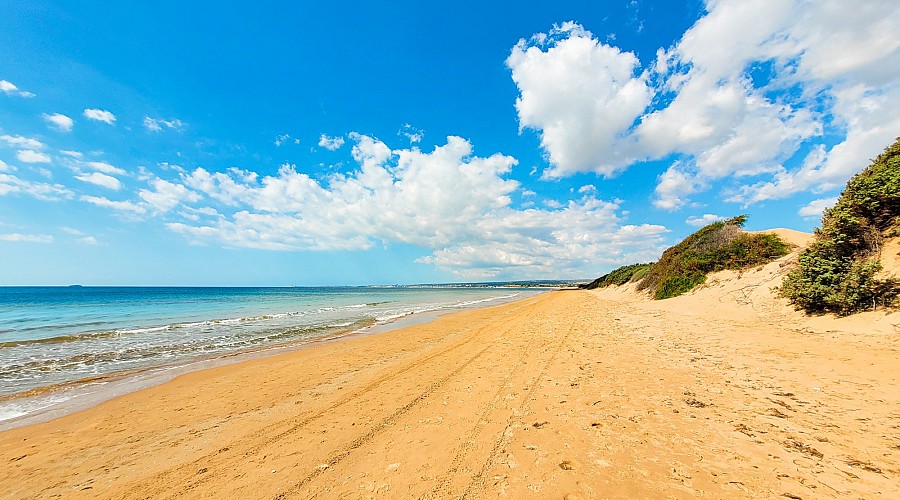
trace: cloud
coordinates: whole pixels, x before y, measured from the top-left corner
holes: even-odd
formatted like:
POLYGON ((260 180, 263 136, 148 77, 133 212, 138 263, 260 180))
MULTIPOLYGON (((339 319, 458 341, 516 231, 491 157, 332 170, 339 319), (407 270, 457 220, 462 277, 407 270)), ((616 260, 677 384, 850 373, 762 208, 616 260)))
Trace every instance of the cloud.
POLYGON ((103 197, 91 196, 87 195, 83 195, 78 198, 82 201, 98 206, 108 208, 127 213, 140 215, 146 213, 147 209, 145 206, 128 201, 116 201, 103 197))
POLYGON ((415 144, 421 142, 424 136, 424 132, 422 130, 418 129, 407 123, 403 125, 398 133, 398 135, 404 136, 409 140, 410 144, 415 144))
POLYGON ((0 80, 0 91, 4 92, 5 94, 29 98, 35 96, 35 94, 26 91, 20 90, 17 86, 10 82, 5 80, 0 80))
POLYGON ((97 172, 93 172, 93 173, 77 175, 75 176, 78 180, 114 190, 119 190, 123 184, 116 178, 108 175, 97 172))
POLYGON ((626 167, 635 160, 635 144, 627 138, 628 132, 650 103, 652 94, 643 75, 638 72, 639 62, 635 55, 598 41, 580 25, 570 22, 555 27, 549 34, 537 34, 530 41, 520 40, 506 61, 521 95, 515 101, 521 127, 539 131, 541 144, 548 156, 551 168, 543 174, 548 177, 560 177, 590 171, 609 176, 626 167))
POLYGON ((16 153, 16 158, 20 161, 26 163, 50 163, 51 159, 49 155, 36 151, 28 149, 24 150, 18 150, 16 153))
POLYGON ((213 199, 230 206, 237 206, 242 203, 246 203, 253 196, 253 185, 256 181, 256 174, 234 170, 224 173, 219 172, 211 173, 202 168, 198 168, 184 178, 185 184, 189 187, 202 192, 213 199))
POLYGON ((562 207, 563 205, 562 203, 556 200, 552 199, 548 199, 543 201, 543 204, 548 207, 556 209, 562 207))
POLYGON ((344 138, 339 136, 335 137, 330 137, 325 134, 321 134, 318 143, 319 146, 331 151, 334 151, 338 149, 343 146, 345 142, 344 138))
POLYGON ((704 214, 700 216, 691 216, 684 221, 689 225, 697 227, 702 227, 718 221, 725 220, 725 217, 713 214, 704 214))
POLYGON ((691 164, 680 161, 676 161, 662 174, 658 178, 658 183, 655 189, 655 197, 653 204, 658 208, 668 210, 676 210, 687 204, 690 195, 702 190, 705 186, 697 175, 693 172, 694 168, 691 164))
POLYGON ((181 120, 177 119, 168 120, 160 119, 156 119, 146 116, 143 121, 143 123, 146 129, 151 132, 160 132, 165 128, 179 130, 183 128, 184 124, 181 120))
POLYGON ((179 184, 175 184, 162 179, 154 179, 150 183, 154 190, 141 189, 138 193, 139 197, 146 202, 146 205, 158 212, 167 212, 180 204, 184 202, 193 202, 198 201, 201 197, 196 193, 179 184))
POLYGON ((277 135, 274 141, 274 146, 279 147, 286 143, 291 142, 296 145, 300 144, 300 140, 292 137, 288 134, 277 135))
POLYGON ((900 108, 900 81, 894 88, 879 90, 866 90, 862 85, 842 91, 834 90, 837 116, 846 115, 847 130, 844 140, 830 149, 822 144, 814 146, 797 169, 780 168, 767 180, 744 186, 730 199, 747 204, 772 199, 782 199, 799 192, 809 191, 819 193, 842 186, 852 175, 866 167, 870 158, 874 158, 900 134, 900 116, 886 110, 900 108))
POLYGON ((83 111, 83 115, 87 118, 93 120, 104 122, 111 125, 115 123, 116 119, 115 115, 109 111, 99 109, 87 108, 83 111))
POLYGON ((517 161, 500 153, 485 157, 474 156, 471 143, 459 137, 448 137, 446 144, 426 153, 415 148, 394 150, 375 138, 354 133, 349 136, 355 142, 351 152, 358 168, 318 180, 285 163, 275 175, 261 177, 238 169, 213 173, 199 168, 181 175, 183 185, 207 199, 232 207, 227 213, 206 208, 207 219, 183 202, 202 203, 197 197, 182 198, 182 205, 166 204, 171 211, 184 206, 183 220, 166 223, 167 228, 198 242, 219 242, 227 246, 280 250, 365 250, 377 245, 406 244, 428 249, 431 253, 418 262, 436 266, 468 279, 556 275, 591 276, 597 266, 616 265, 659 257, 666 228, 654 225, 622 226, 617 204, 595 198, 591 193, 553 209, 513 209, 511 195, 520 190, 519 182, 506 178, 517 161))
POLYGON ((70 132, 74 125, 74 121, 68 116, 58 113, 52 114, 44 114, 42 115, 45 121, 51 126, 62 132, 70 132))
POLYGON ((13 242, 43 243, 48 244, 53 243, 54 239, 52 235, 31 235, 16 233, 7 233, 5 234, 0 234, 0 241, 13 242))
POLYGON ((817 199, 812 201, 799 209, 798 214, 803 217, 819 217, 823 214, 824 210, 833 206, 838 201, 838 197, 829 197, 831 198, 817 199))
POLYGON ((813 5, 804 0, 709 0, 706 13, 671 47, 659 50, 653 63, 641 69, 635 56, 605 44, 574 22, 519 42, 506 61, 520 94, 516 104, 520 127, 537 130, 550 165, 544 177, 569 176, 582 171, 610 176, 643 161, 664 159, 673 166, 659 177, 655 203, 659 208, 676 209, 688 203, 692 194, 728 183, 722 193, 726 200, 746 205, 805 192, 823 192, 843 184, 852 175, 866 166, 859 159, 874 157, 897 137, 900 121, 900 75, 894 69, 900 66, 900 7, 892 0, 875 0, 859 5, 838 0, 824 0, 813 5))
POLYGON ((40 182, 28 181, 11 174, 0 173, 0 196, 11 194, 24 194, 40 200, 49 201, 57 201, 71 198, 74 194, 67 188, 58 184, 51 184, 40 182))
POLYGON ((95 246, 100 244, 96 237, 87 235, 80 230, 74 228, 66 227, 60 227, 60 230, 66 233, 75 237, 74 240, 76 243, 95 246))
POLYGON ((0 135, 0 140, 6 142, 9 146, 26 148, 34 150, 39 149, 43 149, 46 145, 36 139, 24 137, 20 135, 13 136, 9 135, 0 135))
POLYGON ((97 237, 87 235, 80 230, 74 228, 68 227, 59 227, 61 231, 74 237, 73 241, 80 244, 96 246, 101 244, 96 238, 97 237))
POLYGON ((770 2, 725 0, 708 4, 709 11, 665 57, 678 69, 667 85, 678 94, 667 108, 645 118, 639 129, 645 144, 659 154, 679 150, 696 156, 697 174, 702 180, 768 174, 770 180, 741 185, 727 200, 745 204, 785 197, 801 191, 820 191, 836 187, 864 166, 858 159, 872 157, 892 141, 900 126, 900 118, 890 111, 900 105, 900 80, 895 73, 889 76, 885 68, 900 65, 900 39, 892 27, 900 20, 900 10, 894 2, 873 1, 860 8, 840 1, 825 1, 811 8, 801 1, 770 2), (782 166, 782 162, 798 152, 802 143, 810 144, 817 162, 808 157, 802 168, 791 171, 782 166), (826 127, 836 128, 844 138, 828 151, 821 138, 826 127), (753 80, 767 73, 760 83, 753 80))
POLYGON ((645 115, 636 132, 643 147, 656 158, 675 153, 692 155, 698 174, 706 179, 759 174, 776 170, 780 159, 790 157, 803 140, 821 134, 821 126, 808 111, 770 102, 744 81, 721 81, 721 75, 707 74, 690 76, 668 108, 645 115))
POLYGON ((120 168, 105 162, 93 161, 88 162, 84 162, 83 164, 92 169, 101 172, 108 174, 113 174, 122 175, 126 174, 126 171, 120 168))
POLYGON ((60 154, 73 158, 79 159, 83 158, 84 155, 80 152, 76 151, 64 150, 59 150, 60 154))

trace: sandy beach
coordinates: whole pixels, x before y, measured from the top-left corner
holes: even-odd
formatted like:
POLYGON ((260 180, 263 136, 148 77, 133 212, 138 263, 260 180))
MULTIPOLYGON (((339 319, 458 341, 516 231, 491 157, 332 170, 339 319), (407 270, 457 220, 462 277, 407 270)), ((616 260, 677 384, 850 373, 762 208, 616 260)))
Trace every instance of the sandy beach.
POLYGON ((626 288, 595 291, 556 291, 505 305, 445 315, 429 323, 190 374, 53 421, 0 433, 1 498, 552 498, 900 498, 900 362, 900 314, 868 313, 849 319, 805 318, 774 298, 769 289, 784 271, 785 258, 750 272, 715 274, 703 288, 680 298, 653 302, 626 288))

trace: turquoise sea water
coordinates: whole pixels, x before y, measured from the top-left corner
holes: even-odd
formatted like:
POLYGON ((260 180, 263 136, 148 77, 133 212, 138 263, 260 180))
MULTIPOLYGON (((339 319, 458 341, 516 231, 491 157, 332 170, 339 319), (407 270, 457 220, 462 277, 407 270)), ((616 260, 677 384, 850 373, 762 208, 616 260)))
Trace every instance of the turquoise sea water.
POLYGON ((359 330, 421 312, 470 308, 523 298, 538 291, 506 288, 446 287, 202 288, 55 287, 0 287, 0 421, 17 418, 78 393, 72 387, 103 384, 109 377, 178 365, 242 352, 293 344, 359 330))

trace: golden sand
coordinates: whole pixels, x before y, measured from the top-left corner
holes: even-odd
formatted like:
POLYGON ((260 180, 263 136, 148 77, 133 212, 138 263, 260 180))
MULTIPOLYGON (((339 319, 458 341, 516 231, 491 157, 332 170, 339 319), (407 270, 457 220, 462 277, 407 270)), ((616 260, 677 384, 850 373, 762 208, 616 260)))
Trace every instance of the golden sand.
POLYGON ((899 314, 869 313, 847 320, 802 317, 770 295, 787 258, 746 274, 719 273, 702 289, 677 299, 650 301, 627 289, 552 292, 510 304, 443 316, 431 323, 193 373, 50 422, 0 433, 0 497, 13 498, 62 496, 68 498, 674 498, 900 498, 900 335, 895 330, 899 314))

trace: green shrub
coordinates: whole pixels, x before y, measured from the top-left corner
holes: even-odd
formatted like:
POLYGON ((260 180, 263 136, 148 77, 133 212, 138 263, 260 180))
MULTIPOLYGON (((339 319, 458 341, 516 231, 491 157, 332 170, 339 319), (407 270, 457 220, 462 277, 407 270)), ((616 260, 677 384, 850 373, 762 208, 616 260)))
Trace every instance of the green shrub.
POLYGON ((653 264, 652 262, 648 264, 642 264, 641 267, 634 272, 630 280, 632 282, 637 282, 644 278, 648 273, 653 264))
POLYGON ((581 288, 588 289, 594 289, 602 287, 607 287, 613 285, 622 285, 640 279, 653 264, 649 263, 646 264, 633 264, 620 267, 586 285, 581 286, 581 288))
POLYGON ((659 284, 654 294, 654 298, 658 300, 678 296, 691 290, 696 286, 705 283, 707 277, 704 273, 694 270, 690 270, 682 273, 668 276, 659 284))
POLYGON ((831 313, 846 315, 883 305, 891 305, 900 292, 900 286, 894 278, 877 278, 881 266, 877 259, 885 236, 895 235, 900 221, 900 138, 866 168, 852 178, 834 206, 823 213, 821 228, 816 230, 814 242, 799 255, 797 268, 789 272, 778 291, 781 296, 789 299, 795 307, 808 313, 831 313))
POLYGON ((743 232, 741 228, 748 218, 745 214, 725 221, 716 222, 700 229, 678 244, 665 251, 659 261, 645 271, 638 285, 638 290, 649 290, 657 300, 678 296, 705 282, 707 274, 727 269, 740 269, 765 263, 788 253, 788 245, 776 236, 771 234, 750 234, 743 232))

